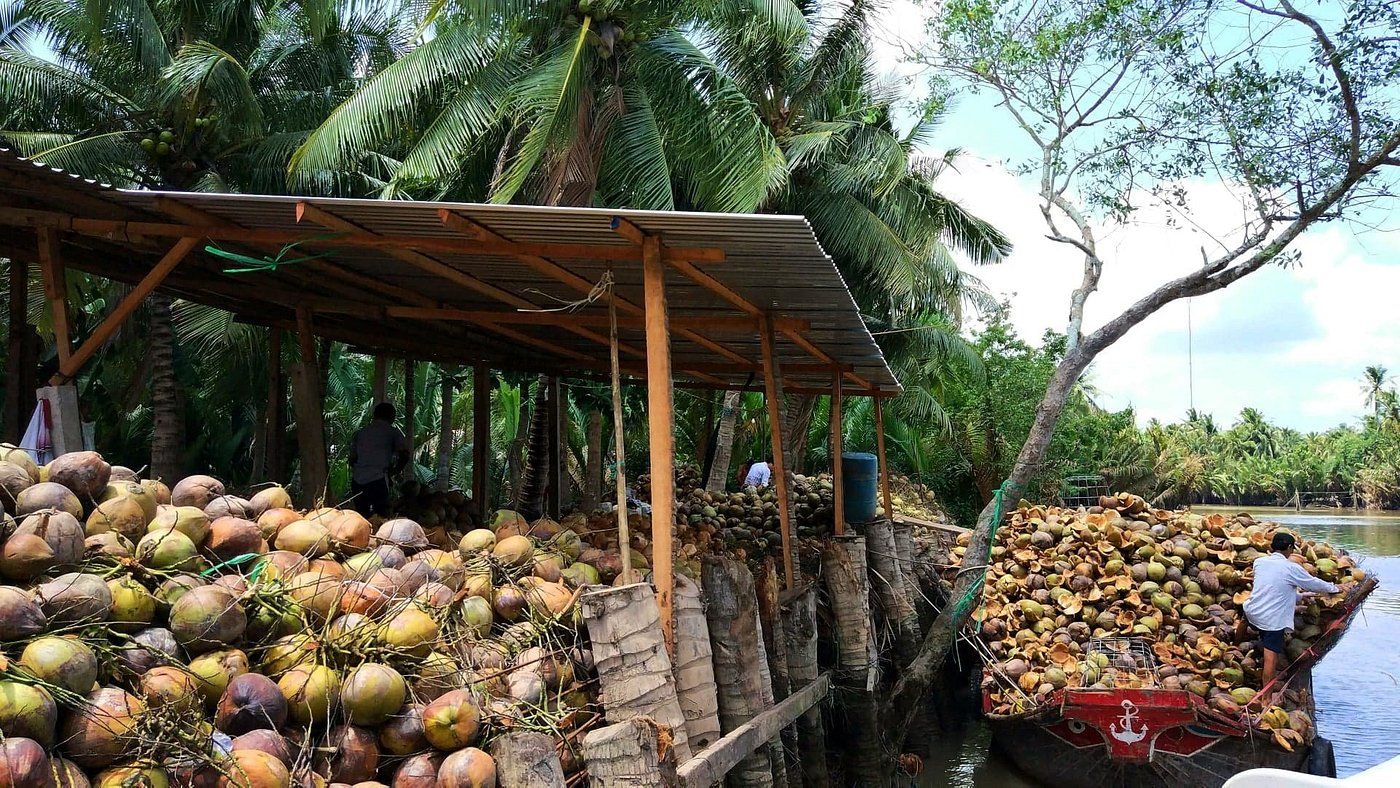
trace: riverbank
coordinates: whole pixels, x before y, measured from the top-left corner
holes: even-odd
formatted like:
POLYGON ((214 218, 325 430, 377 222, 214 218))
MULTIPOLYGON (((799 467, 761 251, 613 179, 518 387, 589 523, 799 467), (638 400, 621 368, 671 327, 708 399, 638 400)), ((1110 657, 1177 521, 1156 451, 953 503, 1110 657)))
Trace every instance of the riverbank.
MULTIPOLYGON (((1400 754, 1400 512, 1357 512, 1350 510, 1302 511, 1273 508, 1196 506, 1194 511, 1232 513, 1249 510, 1257 519, 1277 521, 1311 539, 1320 539, 1345 549, 1360 559, 1362 566, 1377 575, 1381 583, 1341 641, 1313 672, 1319 731, 1334 744, 1339 777, 1352 775, 1400 754)), ((934 741, 918 785, 927 788, 1026 788, 1037 785, 992 749, 990 732, 974 708, 969 707, 960 728, 934 741)))

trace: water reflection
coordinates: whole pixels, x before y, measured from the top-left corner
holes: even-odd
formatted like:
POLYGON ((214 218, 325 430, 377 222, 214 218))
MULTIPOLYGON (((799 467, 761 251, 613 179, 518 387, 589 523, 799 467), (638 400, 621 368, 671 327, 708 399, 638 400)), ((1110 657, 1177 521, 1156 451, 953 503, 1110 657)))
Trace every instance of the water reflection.
MULTIPOLYGON (((1277 521, 1297 530, 1307 538, 1325 541, 1349 551, 1382 581, 1348 632, 1314 672, 1319 730, 1334 743, 1339 777, 1354 774, 1400 754, 1400 515, 1311 512, 1271 509, 1250 509, 1256 518, 1277 521)), ((963 729, 937 740, 918 785, 960 788, 1017 788, 1034 785, 990 749, 990 732, 982 722, 972 718, 963 729)))

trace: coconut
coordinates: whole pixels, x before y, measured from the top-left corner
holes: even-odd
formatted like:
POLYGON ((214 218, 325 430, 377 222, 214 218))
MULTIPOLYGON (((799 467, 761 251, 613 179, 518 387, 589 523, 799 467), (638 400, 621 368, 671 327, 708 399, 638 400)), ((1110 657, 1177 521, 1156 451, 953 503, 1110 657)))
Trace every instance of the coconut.
POLYGON ((400 548, 406 553, 412 553, 428 547, 429 543, 423 528, 415 521, 405 518, 397 518, 386 521, 376 530, 373 541, 379 545, 392 545, 400 548))
POLYGON ((402 761, 394 772, 392 784, 392 788, 437 788, 438 782, 439 766, 443 763, 444 757, 441 753, 421 753, 402 761))
POLYGON ((414 599, 420 604, 429 608, 441 608, 451 604, 455 597, 455 593, 449 586, 436 582, 429 582, 421 586, 415 594, 414 599))
POLYGON ((147 707, 152 709, 165 707, 192 708, 198 705, 201 699, 199 684, 195 677, 182 667, 166 665, 153 668, 141 676, 140 683, 141 696, 147 707))
POLYGON ((139 722, 139 717, 144 711, 144 704, 136 697, 118 688, 106 687, 94 691, 87 696, 87 703, 73 710, 68 716, 62 728, 60 747, 66 756, 85 769, 101 768, 111 764, 126 751, 127 747, 134 743, 134 734, 139 722))
POLYGON ((247 501, 253 516, 259 518, 269 510, 278 509, 292 509, 292 500, 286 489, 279 485, 273 484, 258 491, 247 501))
POLYGON ((329 533, 333 547, 339 553, 343 555, 358 553, 368 549, 371 541, 371 523, 354 510, 339 510, 334 515, 319 520, 329 533))
POLYGON ((492 554, 495 559, 508 567, 519 568, 527 565, 533 560, 534 546, 530 539, 524 536, 509 536, 499 541, 494 548, 492 554))
POLYGON ((434 651, 423 659, 417 671, 418 675, 413 684, 414 696, 425 702, 435 700, 450 691, 461 688, 465 683, 460 666, 453 658, 444 653, 434 651))
POLYGON ((275 756, 259 749, 238 749, 231 752, 231 763, 227 763, 217 781, 218 788, 286 788, 292 785, 292 778, 287 766, 275 756))
POLYGON ((278 684, 266 676, 255 673, 245 673, 234 678, 230 681, 218 703, 215 716, 215 726, 223 732, 236 736, 257 729, 266 728, 276 730, 286 722, 288 711, 288 703, 278 684))
POLYGON ((423 711, 423 723, 425 739, 435 748, 450 752, 474 744, 479 728, 480 714, 472 693, 468 690, 455 690, 445 694, 428 704, 423 711))
POLYGON ((86 776, 78 766, 72 762, 55 755, 50 758, 52 777, 54 781, 53 788, 92 788, 86 776))
POLYGON ((277 532, 274 543, 277 549, 299 554, 312 558, 320 557, 330 550, 331 536, 328 530, 320 524, 305 520, 299 520, 285 525, 277 532))
POLYGON ((528 522, 517 512, 505 509, 495 511, 491 521, 490 528, 499 538, 515 535, 525 534, 529 528, 528 522))
POLYGON ((404 550, 397 546, 385 544, 375 547, 371 552, 378 557, 380 563, 383 568, 397 568, 402 567, 407 560, 407 555, 404 550))
POLYGON ((293 576, 287 585, 290 596, 303 610, 314 614, 324 620, 331 618, 337 607, 342 590, 342 583, 338 577, 327 575, 317 571, 304 571, 293 576))
POLYGON ((155 594, 158 602, 162 609, 168 611, 184 594, 193 589, 209 585, 208 581, 197 575, 184 574, 172 577, 160 585, 155 594))
POLYGON ((293 668, 315 664, 317 642, 305 633, 298 632, 277 639, 263 652, 261 665, 264 673, 278 678, 293 668))
POLYGON ((473 747, 468 747, 448 755, 443 761, 438 771, 436 788, 494 788, 497 784, 497 771, 494 759, 484 751, 473 747))
POLYGON ((351 725, 341 725, 328 731, 327 740, 332 750, 324 764, 324 769, 330 781, 334 783, 354 784, 373 780, 378 768, 380 753, 374 734, 364 728, 351 725))
POLYGON ((407 606, 393 615, 378 631, 379 638, 386 646, 412 656, 422 657, 427 655, 438 636, 439 628, 434 618, 415 606, 407 606))
POLYGON ((273 508, 265 511, 258 517, 257 522, 262 536, 269 541, 274 540, 278 532, 287 525, 302 519, 300 514, 289 508, 273 508))
POLYGON ((169 614, 170 627, 179 642, 187 648, 197 651, 205 651, 231 644, 242 635, 247 625, 246 613, 235 595, 223 587, 210 585, 190 590, 174 603, 169 614))
POLYGON ((179 657, 179 648, 172 632, 163 628, 154 627, 141 630, 132 637, 128 645, 118 652, 118 660, 125 669, 134 675, 142 675, 159 665, 173 664, 179 657))
POLYGON ((151 495, 156 500, 157 504, 168 505, 172 503, 172 493, 168 486, 159 480, 151 479, 140 480, 140 483, 151 495))
POLYGON ((0 788, 29 788, 33 786, 52 786, 51 763, 42 746, 33 739, 15 736, 6 738, 0 745, 0 788))
POLYGON ((53 744, 58 710, 53 698, 45 688, 16 682, 0 680, 0 731, 7 737, 23 737, 33 739, 45 746, 53 744))
POLYGON ((189 662, 188 667, 191 674, 196 678, 201 695, 211 704, 218 703, 232 679, 249 672, 249 663, 246 653, 237 649, 225 649, 206 653, 196 657, 189 662))
POLYGON ((424 734, 422 713, 424 709, 423 704, 411 703, 402 707, 397 713, 390 716, 379 728, 379 742, 383 751, 392 755, 402 756, 421 751, 429 746, 424 734))
POLYGON ((200 559, 196 545, 186 534, 172 528, 149 532, 136 544, 135 557, 142 565, 152 569, 175 571, 191 571, 198 567, 200 559))
POLYGON ((67 513, 76 518, 83 517, 83 508, 78 498, 65 486, 50 482, 41 482, 25 489, 17 496, 15 514, 22 516, 49 509, 56 509, 67 513))
MULTIPOLYGON (((112 532, 133 540, 139 539, 147 530, 147 524, 154 515, 154 511, 148 513, 139 499, 129 495, 108 498, 97 505, 86 521, 85 530, 88 535, 95 535, 112 532)), ((140 485, 131 485, 140 490, 140 485)))
POLYGON ((92 690, 98 675, 99 666, 96 653, 85 642, 73 637, 44 636, 32 641, 25 647, 18 664, 28 673, 44 682, 77 694, 85 694, 92 690))
POLYGON ((238 736, 233 739, 231 748, 233 751, 250 749, 265 752, 277 758, 286 765, 290 765, 293 760, 292 752, 285 737, 271 729, 260 728, 238 736))
POLYGON ((493 609, 497 617, 505 621, 518 621, 523 614, 528 604, 525 592, 516 586, 506 585, 495 590, 493 601, 493 609))
POLYGON ((250 520, 255 519, 257 515, 249 501, 241 497, 229 495, 220 495, 213 499, 202 509, 211 521, 225 516, 250 520))
POLYGON ((472 596, 462 600, 460 607, 461 619, 468 632, 476 639, 488 637, 494 618, 492 605, 482 597, 472 596))
POLYGON ((338 610, 343 613, 355 613, 367 615, 377 615, 388 609, 394 597, 369 581, 348 581, 343 584, 338 610))
POLYGON ((81 560, 84 550, 84 535, 78 521, 69 513, 53 510, 44 510, 32 514, 25 518, 6 541, 0 555, 0 575, 15 581, 28 581, 61 567, 73 566, 81 560))
POLYGON ((546 691, 545 681, 539 673, 527 670, 522 671, 514 671, 509 677, 509 695, 513 699, 528 706, 538 706, 543 702, 546 691))
POLYGON ((258 525, 248 520, 232 516, 222 516, 211 521, 209 534, 202 547, 219 561, 228 561, 246 554, 264 554, 268 552, 267 542, 263 539, 258 525))
POLYGON ((135 548, 131 541, 116 533, 108 532, 87 537, 84 541, 85 552, 90 555, 96 555, 109 556, 115 558, 133 558, 135 548))
POLYGON ((225 488, 222 482, 209 476, 203 475, 193 475, 180 480, 170 492, 170 501, 177 506, 192 506, 203 509, 216 498, 225 495, 225 488))
POLYGON ((0 586, 0 641, 11 641, 29 638, 44 631, 47 618, 37 601, 26 591, 8 586, 0 586))
POLYGON ((532 561, 532 575, 552 583, 556 583, 561 579, 564 566, 562 556, 546 552, 536 551, 532 561))
POLYGON ((168 773, 162 768, 151 766, 126 765, 103 770, 94 777, 93 788, 130 788, 135 785, 141 788, 169 788, 170 783, 168 773))
POLYGON ((339 674, 324 665, 296 667, 286 673, 277 683, 287 701, 290 715, 298 724, 305 725, 325 721, 339 702, 341 683, 339 674))
POLYGON ((562 616, 570 610, 575 599, 574 594, 567 587, 560 583, 543 582, 528 590, 525 595, 529 605, 534 614, 541 617, 555 617, 562 616))
POLYGON ((589 564, 581 563, 572 563, 561 572, 561 576, 564 582, 575 588, 599 584, 601 580, 598 570, 589 564))
POLYGON ((80 573, 68 573, 42 584, 35 589, 36 598, 51 624, 73 624, 104 620, 112 608, 112 596, 108 587, 100 576, 80 573))
POLYGON ((157 513, 145 530, 152 532, 172 528, 184 534, 197 545, 202 543, 208 538, 211 520, 200 508, 189 506, 176 506, 162 505, 157 507, 157 513))
POLYGON ((0 443, 0 461, 11 463, 25 470, 33 483, 38 483, 40 479, 39 468, 29 450, 21 448, 9 443, 0 443))
POLYGON ((155 597, 142 585, 130 576, 111 579, 107 584, 113 600, 111 610, 108 619, 115 629, 130 631, 139 630, 150 624, 155 615, 157 604, 155 597))
POLYGON ((496 534, 490 530, 482 528, 469 531, 463 536, 459 543, 459 550, 463 558, 469 558, 476 555, 489 554, 496 545, 496 534))
POLYGON ((4 508, 11 511, 15 510, 18 497, 24 490, 33 485, 34 481, 26 469, 16 464, 5 461, 0 461, 0 502, 3 502, 4 508))
POLYGON ((87 451, 78 451, 57 456, 48 466, 48 482, 60 484, 72 491, 81 501, 94 500, 103 492, 111 477, 111 467, 97 452, 87 451))
POLYGON ((400 709, 407 696, 407 683, 401 674, 389 666, 378 663, 364 663, 349 673, 342 687, 341 696, 342 704, 352 724, 374 726, 383 722, 400 709))

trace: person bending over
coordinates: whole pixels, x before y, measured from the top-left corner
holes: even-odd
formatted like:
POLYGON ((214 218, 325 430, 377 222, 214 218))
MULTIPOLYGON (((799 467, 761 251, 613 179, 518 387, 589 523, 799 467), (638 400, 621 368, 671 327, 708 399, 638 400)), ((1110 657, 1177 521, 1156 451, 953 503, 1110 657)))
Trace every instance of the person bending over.
POLYGON ((404 434, 393 424, 396 414, 392 404, 384 402, 376 405, 373 412, 373 420, 354 435, 350 451, 351 486, 355 509, 367 518, 373 515, 388 517, 390 498, 389 477, 398 473, 410 460, 408 441, 404 434))
POLYGON ((1290 558, 1296 547, 1296 539, 1290 534, 1279 530, 1273 535, 1270 553, 1255 560, 1252 593, 1242 607, 1249 625, 1260 632, 1260 643, 1264 649, 1262 682, 1266 687, 1277 674, 1285 648, 1285 634, 1293 629, 1295 609, 1300 597, 1298 592, 1325 593, 1336 593, 1340 590, 1336 585, 1310 575, 1301 565, 1290 558))

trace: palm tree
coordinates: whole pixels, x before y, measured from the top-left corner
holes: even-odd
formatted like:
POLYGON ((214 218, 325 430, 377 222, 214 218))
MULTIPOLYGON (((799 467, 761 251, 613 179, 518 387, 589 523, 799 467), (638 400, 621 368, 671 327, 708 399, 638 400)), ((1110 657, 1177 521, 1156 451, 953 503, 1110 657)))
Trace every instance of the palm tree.
POLYGON ((1379 422, 1381 417, 1383 404, 1383 393, 1387 384, 1390 380, 1390 376, 1386 367, 1378 364, 1368 366, 1364 369, 1362 379, 1362 386, 1365 397, 1365 404, 1373 409, 1374 418, 1379 422))

